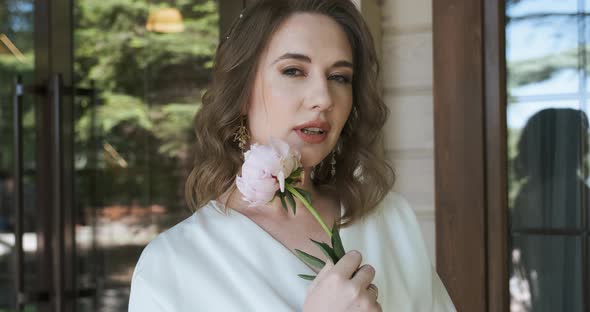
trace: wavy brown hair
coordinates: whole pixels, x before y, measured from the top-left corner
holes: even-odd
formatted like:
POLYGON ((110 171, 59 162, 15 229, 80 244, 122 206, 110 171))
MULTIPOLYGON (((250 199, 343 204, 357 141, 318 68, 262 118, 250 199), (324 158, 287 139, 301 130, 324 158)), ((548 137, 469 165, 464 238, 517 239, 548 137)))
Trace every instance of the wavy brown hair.
POLYGON ((359 11, 350 0, 259 0, 243 11, 243 17, 234 22, 217 48, 211 82, 203 96, 202 106, 194 119, 194 128, 196 139, 194 146, 194 165, 185 185, 185 196, 190 207, 196 210, 230 190, 235 190, 234 182, 243 162, 241 151, 233 140, 252 91, 259 58, 273 34, 282 22, 295 13, 312 13, 325 15, 335 20, 346 34, 352 50, 355 76, 353 80, 353 107, 341 133, 336 149, 337 168, 335 177, 331 176, 330 159, 326 158, 315 166, 313 184, 318 188, 337 194, 345 209, 341 226, 346 226, 367 215, 376 208, 393 186, 396 177, 392 168, 386 161, 383 149, 383 127, 390 112, 380 96, 378 88, 379 66, 372 36, 359 11))

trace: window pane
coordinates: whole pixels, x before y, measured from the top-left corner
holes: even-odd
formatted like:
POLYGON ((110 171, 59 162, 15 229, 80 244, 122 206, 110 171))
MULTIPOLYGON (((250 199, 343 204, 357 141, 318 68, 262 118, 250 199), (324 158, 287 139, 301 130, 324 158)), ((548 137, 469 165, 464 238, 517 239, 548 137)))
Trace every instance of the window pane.
POLYGON ((590 266, 586 257, 582 257, 583 235, 587 236, 590 215, 587 220, 590 158, 588 154, 589 139, 588 113, 590 58, 586 45, 590 38, 590 17, 586 16, 590 10, 590 0, 507 0, 506 11, 507 112, 509 219, 512 249, 510 265, 511 271, 509 286, 512 312, 537 311, 582 311, 589 303, 582 294, 590 293, 581 281, 590 277, 584 268, 590 266))
POLYGON ((578 0, 507 0, 507 16, 521 16, 531 14, 542 14, 550 12, 553 13, 576 13, 578 6, 578 0))
POLYGON ((528 96, 532 95, 574 93, 580 91, 580 64, 578 47, 579 41, 579 19, 577 13, 577 0, 557 1, 522 0, 520 1, 508 1, 507 11, 506 42, 506 55, 508 66, 508 91, 510 96, 528 96))
POLYGON ((515 236, 512 241, 510 273, 511 312, 549 312, 562 311, 575 312, 582 311, 582 286, 581 239, 574 237, 527 236, 515 236))

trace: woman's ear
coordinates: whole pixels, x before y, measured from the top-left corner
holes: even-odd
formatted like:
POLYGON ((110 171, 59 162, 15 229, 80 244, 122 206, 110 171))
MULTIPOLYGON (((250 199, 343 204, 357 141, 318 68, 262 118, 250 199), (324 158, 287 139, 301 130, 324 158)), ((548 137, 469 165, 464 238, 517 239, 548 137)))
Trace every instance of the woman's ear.
POLYGON ((244 103, 241 107, 240 115, 244 117, 247 117, 248 111, 248 109, 249 103, 245 102, 247 103, 244 103))

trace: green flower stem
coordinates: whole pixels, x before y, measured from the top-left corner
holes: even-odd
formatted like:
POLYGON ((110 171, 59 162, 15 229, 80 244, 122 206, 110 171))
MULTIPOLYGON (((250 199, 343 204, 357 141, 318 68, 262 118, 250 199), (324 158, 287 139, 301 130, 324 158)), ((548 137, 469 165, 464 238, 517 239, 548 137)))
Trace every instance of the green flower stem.
POLYGON ((308 203, 306 199, 294 188, 290 185, 286 183, 285 188, 290 192, 304 204, 304 205, 312 214, 320 224, 324 230, 329 236, 331 239, 332 237, 332 233, 331 231, 321 218, 317 212, 310 203, 308 203))

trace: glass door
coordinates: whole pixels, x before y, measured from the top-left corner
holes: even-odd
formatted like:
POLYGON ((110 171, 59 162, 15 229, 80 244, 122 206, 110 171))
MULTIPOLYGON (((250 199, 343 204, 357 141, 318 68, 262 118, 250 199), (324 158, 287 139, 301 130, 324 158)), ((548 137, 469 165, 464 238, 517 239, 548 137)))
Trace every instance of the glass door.
POLYGON ((191 167, 190 146, 193 140, 192 121, 209 78, 221 28, 238 15, 243 5, 242 1, 204 0, 35 0, 4 0, 0 5, 0 311, 126 311, 132 271, 143 247, 154 237, 191 214, 184 201, 184 181, 191 167))
POLYGON ((16 100, 15 94, 17 77, 22 81, 33 81, 34 74, 38 61, 35 54, 34 33, 35 26, 34 13, 35 3, 31 0, 7 0, 0 2, 0 173, 0 311, 12 311, 15 307, 17 294, 22 294, 23 298, 20 307, 27 311, 36 311, 38 305, 31 302, 33 298, 39 301, 48 297, 48 293, 38 286, 42 284, 41 277, 38 273, 42 264, 40 260, 37 236, 38 220, 36 216, 35 200, 36 160, 36 133, 35 129, 37 121, 33 96, 19 99, 17 108, 14 104, 16 100), (15 145, 15 136, 21 141, 20 146, 15 145), (18 157, 19 172, 15 172, 18 157), (17 204, 20 208, 17 214, 14 208, 17 204), (20 198, 14 195, 18 192, 22 194, 20 198), (20 130, 15 133, 15 126, 20 130))
POLYGON ((79 299, 78 304, 79 311, 126 311, 129 287, 134 266, 144 246, 155 236, 191 214, 184 202, 184 181, 191 168, 190 147, 192 140, 192 121, 209 78, 213 59, 219 36, 218 2, 213 0, 156 1, 150 0, 134 1, 75 0, 74 5, 74 79, 78 86, 99 90, 95 98, 79 97, 75 99, 74 127, 76 204, 76 238, 78 274, 77 285, 79 289, 90 289, 96 286, 97 296, 79 299))

